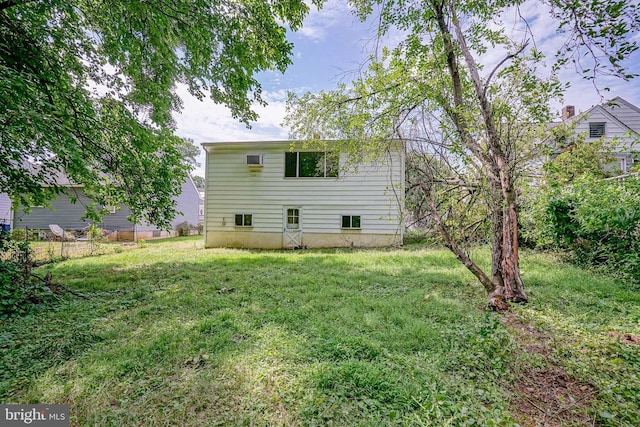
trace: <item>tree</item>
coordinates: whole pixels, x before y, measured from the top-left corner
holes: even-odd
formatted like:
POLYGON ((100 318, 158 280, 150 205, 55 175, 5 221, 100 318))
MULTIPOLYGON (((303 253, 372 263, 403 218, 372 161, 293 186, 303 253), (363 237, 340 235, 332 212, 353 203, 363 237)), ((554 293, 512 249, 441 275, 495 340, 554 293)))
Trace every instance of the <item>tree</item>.
POLYGON ((183 159, 184 163, 189 166, 189 169, 192 170, 200 166, 200 162, 198 161, 198 157, 201 152, 200 148, 195 144, 193 139, 188 138, 184 138, 182 142, 178 145, 178 150, 183 159))
MULTIPOLYGON (((443 237, 444 243, 483 285, 488 295, 488 307, 499 310, 507 308, 509 302, 527 302, 519 268, 517 184, 519 166, 524 160, 521 152, 531 140, 533 125, 550 121, 549 100, 560 95, 563 87, 552 72, 548 78, 540 78, 543 55, 536 49, 526 18, 520 15, 516 24, 525 36, 518 40, 510 38, 506 23, 499 18, 508 10, 518 13, 520 3, 515 1, 486 2, 442 0, 413 1, 375 0, 360 0, 351 2, 359 16, 364 19, 378 7, 379 34, 383 35, 395 29, 394 37, 402 37, 398 44, 372 56, 368 69, 351 85, 342 84, 334 91, 290 97, 287 120, 293 138, 313 140, 317 134, 343 141, 342 149, 356 156, 383 151, 390 138, 401 138, 410 144, 427 143, 432 154, 439 154, 438 168, 425 162, 425 179, 421 188, 434 222, 443 237), (462 192, 459 196, 468 199, 474 186, 484 191, 491 225, 492 257, 491 272, 487 273, 470 257, 456 236, 437 196, 443 185, 452 185, 462 192), (503 56, 493 63, 483 65, 482 58, 490 50, 503 56), (448 175, 437 177, 443 159, 448 159, 448 175)), ((540 6, 547 6, 558 24, 559 31, 567 31, 569 43, 558 53, 558 66, 573 60, 577 67, 583 66, 573 55, 587 49, 594 65, 590 69, 630 78, 620 57, 638 48, 626 35, 638 29, 638 4, 627 6, 622 1, 594 2, 581 2, 580 7, 560 1, 540 2, 540 6)))
POLYGON ((205 187, 205 178, 198 175, 193 175, 192 178, 197 189, 201 191, 204 191, 205 187))
MULTIPOLYGON (((301 0, 250 1, 172 0, 117 2, 56 0, 42 1, 0 0, 0 181, 0 192, 6 192, 18 203, 28 206, 42 204, 63 189, 56 186, 55 175, 62 171, 73 181, 83 184, 86 193, 99 204, 127 203, 135 220, 143 219, 166 228, 175 212, 172 197, 178 193, 188 168, 181 160, 181 139, 173 135, 172 112, 182 108, 176 91, 178 83, 186 85, 190 93, 201 99, 208 94, 215 102, 225 104, 234 116, 247 124, 256 117, 252 103, 264 104, 256 72, 273 69, 283 71, 289 65, 292 46, 286 39, 286 25, 294 30, 300 27, 309 7, 301 0)), ((100 210, 90 207, 88 215, 97 217, 100 210)))

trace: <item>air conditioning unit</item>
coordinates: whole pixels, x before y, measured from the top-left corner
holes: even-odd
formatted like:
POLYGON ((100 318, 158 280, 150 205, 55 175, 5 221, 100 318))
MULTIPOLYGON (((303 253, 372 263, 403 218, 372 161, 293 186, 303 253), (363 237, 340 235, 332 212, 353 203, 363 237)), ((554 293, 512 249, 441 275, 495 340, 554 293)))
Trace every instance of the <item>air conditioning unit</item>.
POLYGON ((264 167, 263 166, 263 155, 256 155, 252 154, 246 156, 246 163, 249 167, 254 168, 264 167))

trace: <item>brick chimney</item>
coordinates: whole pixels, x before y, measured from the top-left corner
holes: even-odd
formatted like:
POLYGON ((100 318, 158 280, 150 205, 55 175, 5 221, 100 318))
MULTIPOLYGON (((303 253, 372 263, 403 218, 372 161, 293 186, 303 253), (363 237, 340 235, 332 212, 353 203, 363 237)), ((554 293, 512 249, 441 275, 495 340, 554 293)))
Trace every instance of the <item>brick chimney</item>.
POLYGON ((567 105, 562 108, 562 119, 565 120, 574 116, 575 114, 575 107, 572 105, 567 105))

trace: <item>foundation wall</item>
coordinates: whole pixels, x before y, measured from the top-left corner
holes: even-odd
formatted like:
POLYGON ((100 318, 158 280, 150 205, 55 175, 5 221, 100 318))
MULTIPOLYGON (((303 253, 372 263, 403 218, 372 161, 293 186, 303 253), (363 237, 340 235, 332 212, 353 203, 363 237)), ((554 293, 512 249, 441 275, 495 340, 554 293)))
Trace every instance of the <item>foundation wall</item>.
MULTIPOLYGON (((379 234, 345 233, 338 234, 332 233, 304 233, 302 237, 302 247, 309 248, 352 247, 381 247, 401 244, 401 239, 399 235, 393 234, 379 234)), ((269 249, 279 249, 283 248, 283 233, 252 232, 210 232, 206 234, 205 247, 211 248, 218 247, 250 248, 269 249)))

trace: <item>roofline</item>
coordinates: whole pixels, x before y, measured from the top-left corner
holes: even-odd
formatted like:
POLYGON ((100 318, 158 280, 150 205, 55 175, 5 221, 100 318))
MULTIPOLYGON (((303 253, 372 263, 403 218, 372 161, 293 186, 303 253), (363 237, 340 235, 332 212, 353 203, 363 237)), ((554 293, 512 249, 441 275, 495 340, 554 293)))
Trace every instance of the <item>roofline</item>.
POLYGON ((596 109, 600 111, 609 118, 625 129, 632 132, 636 133, 635 131, 611 113, 604 107, 607 103, 612 102, 616 99, 621 100, 633 107, 637 109, 638 108, 634 106, 621 98, 617 97, 612 100, 602 104, 598 104, 593 106, 585 111, 575 115, 567 119, 563 122, 557 122, 557 124, 565 123, 580 122, 578 121, 588 120, 589 117, 596 109))
POLYGON ((612 104, 615 102, 620 102, 624 104, 635 111, 640 114, 640 108, 624 99, 624 98, 618 96, 607 102, 604 104, 612 104))
MULTIPOLYGON (((232 146, 267 145, 298 144, 307 142, 309 140, 293 139, 284 139, 280 140, 234 141, 219 141, 205 142, 201 143, 202 148, 207 152, 216 147, 232 146)), ((322 139, 318 142, 325 143, 337 143, 343 140, 338 139, 322 139)), ((400 141, 398 138, 391 138, 390 141, 400 141)))

